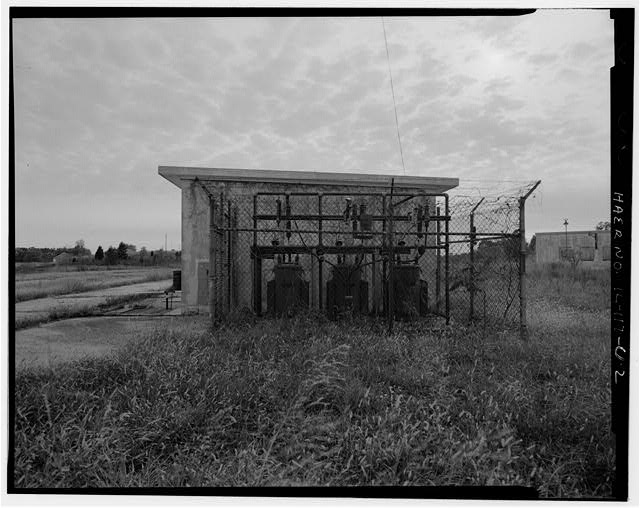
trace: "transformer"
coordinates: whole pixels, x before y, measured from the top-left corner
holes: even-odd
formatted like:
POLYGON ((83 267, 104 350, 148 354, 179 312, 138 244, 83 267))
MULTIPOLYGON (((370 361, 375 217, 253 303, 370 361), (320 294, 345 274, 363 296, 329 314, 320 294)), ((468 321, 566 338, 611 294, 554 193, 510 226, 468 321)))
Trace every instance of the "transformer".
POLYGON ((332 278, 326 283, 326 307, 329 317, 335 318, 340 312, 351 311, 355 314, 364 314, 368 313, 368 305, 369 291, 368 282, 361 279, 361 270, 359 266, 347 263, 335 265, 332 271, 332 278))
POLYGON ((282 262, 275 265, 273 270, 274 274, 274 278, 267 282, 267 307, 268 313, 278 316, 291 313, 303 308, 308 308, 309 304, 309 283, 304 277, 304 271, 300 263, 282 262))
MULTIPOLYGON (((395 303, 395 317, 405 319, 420 316, 425 316, 428 312, 428 286, 425 280, 420 279, 420 269, 419 265, 412 263, 401 263, 394 266, 393 271, 393 295, 395 303)), ((385 309, 387 309, 388 297, 388 284, 385 290, 385 309)))

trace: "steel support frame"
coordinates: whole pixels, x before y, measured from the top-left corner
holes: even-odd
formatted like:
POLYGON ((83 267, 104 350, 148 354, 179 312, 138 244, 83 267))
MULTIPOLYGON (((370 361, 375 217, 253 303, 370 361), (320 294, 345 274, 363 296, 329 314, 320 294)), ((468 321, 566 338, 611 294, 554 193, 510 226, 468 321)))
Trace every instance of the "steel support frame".
MULTIPOLYGON (((447 204, 445 216, 441 216, 439 212, 428 219, 437 223, 440 230, 440 221, 449 222, 448 207, 448 196, 443 193, 404 193, 396 194, 392 180, 391 193, 323 192, 258 192, 253 195, 253 228, 235 228, 236 230, 253 233, 253 243, 251 251, 253 262, 253 304, 255 315, 262 316, 262 259, 273 259, 277 254, 305 254, 314 255, 318 261, 318 307, 321 311, 324 305, 323 278, 324 254, 350 254, 371 255, 372 291, 376 291, 375 269, 376 263, 382 263, 382 285, 387 282, 387 301, 383 303, 383 308, 393 321, 395 311, 393 304, 392 275, 395 254, 409 254, 414 246, 399 247, 395 245, 394 222, 408 222, 412 220, 408 214, 400 215, 393 213, 394 208, 414 198, 425 197, 444 198, 447 204), (332 196, 351 196, 381 198, 383 214, 371 216, 373 221, 382 223, 382 231, 371 232, 371 236, 382 236, 382 245, 374 246, 334 246, 324 245, 323 235, 344 235, 345 231, 326 230, 323 225, 326 222, 344 222, 344 215, 328 215, 323 213, 323 198, 332 196), (318 241, 316 245, 273 246, 259 245, 257 239, 258 233, 285 233, 293 231, 287 228, 260 228, 259 223, 263 221, 275 221, 279 218, 277 214, 258 213, 258 201, 261 196, 285 196, 288 202, 290 197, 317 197, 317 214, 291 214, 286 216, 287 221, 302 221, 317 222, 318 229, 294 230, 299 234, 318 234, 318 241), (397 203, 393 203, 393 197, 401 197, 397 203)), ((427 250, 445 251, 446 266, 445 281, 448 296, 448 245, 449 233, 447 225, 442 235, 447 240, 441 244, 440 237, 434 246, 425 246, 427 250)), ((433 234, 424 230, 425 239, 433 234)), ((447 324, 449 319, 447 300, 447 324)), ((376 303, 375 314, 379 310, 376 303)), ((462 235, 460 232, 451 235, 462 235)))

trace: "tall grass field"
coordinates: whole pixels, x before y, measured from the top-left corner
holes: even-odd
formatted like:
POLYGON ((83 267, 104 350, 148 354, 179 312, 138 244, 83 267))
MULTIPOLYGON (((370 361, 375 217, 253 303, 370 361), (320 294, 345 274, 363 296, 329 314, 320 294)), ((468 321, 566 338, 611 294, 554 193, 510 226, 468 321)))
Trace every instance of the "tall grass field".
POLYGON ((112 356, 61 365, 53 370, 19 370, 15 382, 15 465, 13 481, 16 487, 250 486, 262 485, 513 485, 534 487, 541 497, 609 497, 615 475, 615 442, 610 430, 609 273, 558 267, 531 267, 529 274, 529 341, 521 341, 516 331, 494 329, 483 334, 481 330, 454 326, 440 332, 424 331, 420 321, 396 324, 394 335, 387 335, 384 323, 367 319, 332 322, 319 315, 301 315, 288 320, 260 319, 242 316, 212 331, 203 322, 188 321, 179 329, 155 329, 112 356))
POLYGON ((15 278, 15 301, 19 302, 52 296, 79 293, 119 286, 170 279, 173 270, 167 267, 110 269, 110 267, 86 267, 81 265, 77 267, 50 267, 44 270, 32 271, 16 271, 15 278))

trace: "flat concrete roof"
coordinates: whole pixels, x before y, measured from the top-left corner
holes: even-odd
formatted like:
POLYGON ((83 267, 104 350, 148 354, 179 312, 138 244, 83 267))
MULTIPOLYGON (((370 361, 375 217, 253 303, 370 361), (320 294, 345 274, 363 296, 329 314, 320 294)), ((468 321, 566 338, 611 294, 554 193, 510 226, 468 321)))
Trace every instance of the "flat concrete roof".
MULTIPOLYGON (((591 234, 595 233, 600 234, 604 233, 605 234, 609 234, 612 232, 608 230, 582 230, 580 231, 567 231, 566 234, 591 234)), ((565 236, 565 231, 559 232, 541 232, 533 233, 537 236, 543 235, 548 236, 552 236, 556 235, 561 236, 565 236)))
POLYGON ((458 186, 459 178, 450 178, 372 174, 327 172, 266 170, 231 168, 210 168, 167 166, 158 166, 158 173, 178 187, 182 187, 181 182, 185 180, 192 180, 196 178, 203 181, 265 183, 319 185, 365 185, 371 187, 389 188, 392 177, 396 186, 404 188, 414 188, 434 193, 441 193, 458 186))

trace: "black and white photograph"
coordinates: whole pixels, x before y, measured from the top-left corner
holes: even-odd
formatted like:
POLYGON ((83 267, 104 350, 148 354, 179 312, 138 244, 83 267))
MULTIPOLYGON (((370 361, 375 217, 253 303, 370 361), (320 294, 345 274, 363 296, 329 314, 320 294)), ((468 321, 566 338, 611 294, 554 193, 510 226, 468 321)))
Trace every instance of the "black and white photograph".
POLYGON ((18 7, 3 7, 8 38, 9 258, 8 417, 8 494, 73 493, 352 497, 627 500, 629 495, 628 418, 637 423, 637 402, 629 412, 629 379, 637 352, 630 356, 632 154, 635 41, 633 8, 495 9, 310 8, 18 7))

